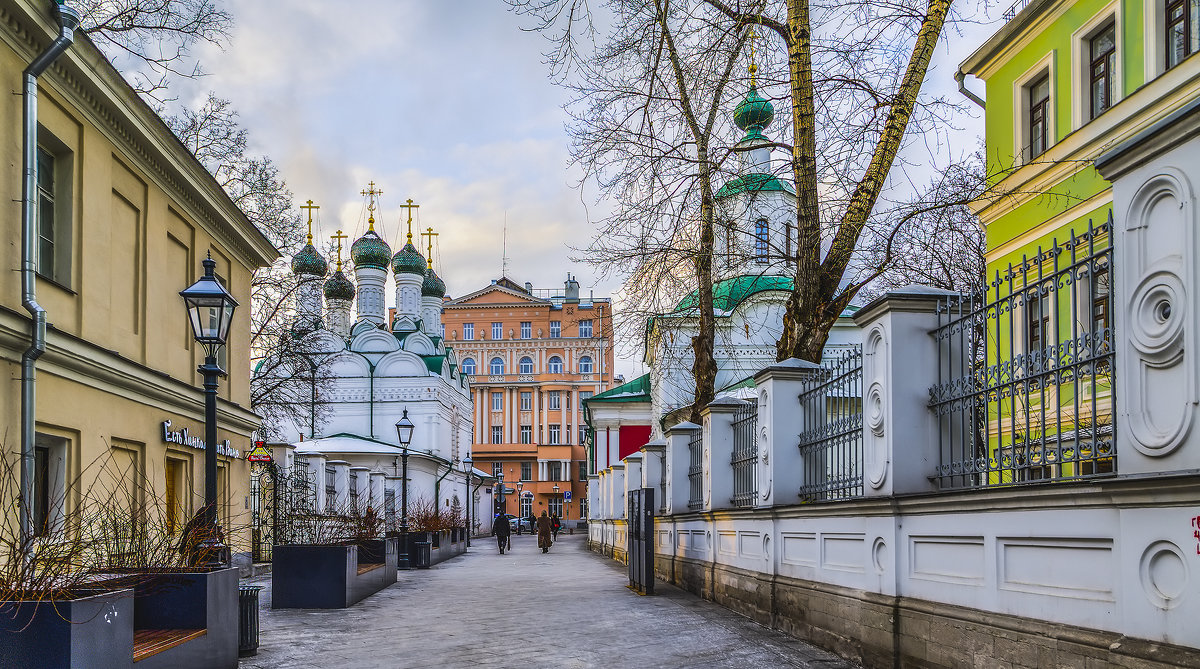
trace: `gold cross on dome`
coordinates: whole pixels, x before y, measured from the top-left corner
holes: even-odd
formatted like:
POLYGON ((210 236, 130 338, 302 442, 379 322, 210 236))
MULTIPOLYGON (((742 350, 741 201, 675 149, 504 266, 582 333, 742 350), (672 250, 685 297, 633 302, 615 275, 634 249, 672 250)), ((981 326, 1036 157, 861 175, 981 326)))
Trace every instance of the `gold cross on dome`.
POLYGON ((367 189, 360 192, 361 195, 369 197, 368 211, 369 213, 369 231, 373 231, 374 217, 373 215, 376 208, 375 200, 375 196, 383 194, 383 191, 375 188, 374 182, 370 181, 367 189))
POLYGON ((421 233, 421 236, 427 237, 428 261, 428 266, 432 269, 432 252, 433 238, 441 234, 433 232, 433 228, 429 227, 426 232, 421 233))
POLYGON ((412 210, 420 207, 420 205, 413 204, 413 199, 407 199, 405 204, 399 206, 408 210, 407 233, 407 243, 412 243, 412 210))
POLYGON ((320 207, 313 204, 313 200, 309 199, 306 205, 302 205, 298 208, 304 209, 308 211, 308 220, 307 224, 308 228, 307 237, 307 241, 310 245, 312 242, 312 218, 313 210, 319 209, 320 207))
POLYGON ((341 271, 342 267, 342 261, 341 257, 342 249, 342 240, 349 237, 341 232, 343 231, 339 229, 335 235, 330 238, 336 240, 337 244, 337 271, 341 271))
POLYGON ((752 87, 756 87, 757 81, 756 73, 758 68, 756 64, 756 40, 760 38, 756 33, 752 25, 747 38, 750 44, 750 63, 748 69, 751 79, 751 83, 752 87))

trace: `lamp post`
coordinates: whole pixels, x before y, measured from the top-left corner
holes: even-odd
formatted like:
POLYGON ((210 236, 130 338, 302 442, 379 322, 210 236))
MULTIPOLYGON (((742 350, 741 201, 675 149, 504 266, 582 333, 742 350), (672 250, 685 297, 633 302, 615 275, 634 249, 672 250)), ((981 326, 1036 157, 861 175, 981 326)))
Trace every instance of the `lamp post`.
POLYGON ((473 504, 473 500, 471 486, 471 482, 473 475, 473 460, 468 452, 463 461, 466 472, 466 547, 469 548, 471 544, 471 536, 472 532, 471 519, 471 508, 473 504))
POLYGON ((217 436, 216 401, 219 375, 224 373, 217 363, 217 351, 226 344, 234 310, 239 305, 214 275, 215 264, 210 255, 202 263, 206 274, 179 294, 184 300, 195 340, 205 349, 205 360, 198 370, 204 377, 205 409, 205 512, 206 539, 196 545, 204 549, 196 554, 206 556, 205 562, 214 566, 224 564, 226 547, 220 542, 217 512, 217 436))
POLYGON ((401 419, 395 423, 399 442, 401 447, 402 469, 401 520, 400 530, 404 548, 404 568, 408 568, 411 562, 410 557, 411 547, 409 542, 407 508, 408 466, 409 446, 411 442, 414 427, 407 415, 407 409, 405 408, 401 419))

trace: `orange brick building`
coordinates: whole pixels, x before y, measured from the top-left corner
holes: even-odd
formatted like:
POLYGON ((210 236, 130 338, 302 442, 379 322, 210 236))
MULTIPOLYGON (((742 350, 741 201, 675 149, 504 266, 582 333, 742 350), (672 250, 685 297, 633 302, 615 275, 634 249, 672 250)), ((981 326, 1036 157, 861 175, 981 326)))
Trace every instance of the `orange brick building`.
POLYGON ((569 277, 562 290, 538 290, 502 277, 483 289, 444 303, 443 319, 446 345, 454 350, 462 372, 469 375, 474 396, 474 436, 471 451, 476 468, 503 476, 507 488, 514 491, 505 498, 506 512, 522 515, 546 511, 568 520, 586 519, 587 461, 584 445, 585 425, 581 400, 614 387, 611 301, 606 298, 579 297, 579 283, 569 277))

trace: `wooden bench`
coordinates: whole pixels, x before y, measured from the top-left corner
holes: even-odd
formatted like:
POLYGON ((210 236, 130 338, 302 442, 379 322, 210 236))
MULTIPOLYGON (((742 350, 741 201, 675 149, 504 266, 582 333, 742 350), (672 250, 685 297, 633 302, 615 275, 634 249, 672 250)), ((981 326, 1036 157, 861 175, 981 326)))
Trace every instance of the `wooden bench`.
POLYGON ((359 564, 357 570, 357 574, 361 576, 373 570, 384 567, 384 563, 367 563, 363 564, 359 564))
POLYGON ((133 662, 137 662, 192 640, 206 635, 207 631, 203 629, 138 629, 134 631, 133 662))

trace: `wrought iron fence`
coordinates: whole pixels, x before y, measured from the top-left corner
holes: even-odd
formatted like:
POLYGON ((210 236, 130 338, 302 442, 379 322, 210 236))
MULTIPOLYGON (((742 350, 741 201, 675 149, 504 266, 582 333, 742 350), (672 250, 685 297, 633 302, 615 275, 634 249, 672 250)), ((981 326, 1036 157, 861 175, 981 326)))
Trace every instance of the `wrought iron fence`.
POLYGON ((813 378, 804 383, 799 398, 802 428, 799 440, 799 448, 803 464, 800 496, 803 501, 823 501, 854 498, 863 495, 862 468, 863 421, 862 416, 862 347, 857 346, 826 362, 813 378))
POLYGON ((933 477, 942 488, 965 488, 1078 479, 1112 475, 1116 472, 1113 411, 1114 385, 1110 285, 1111 267, 1111 214, 1107 222, 1059 241, 997 274, 980 294, 946 297, 938 307, 939 325, 933 333, 939 347, 939 382, 930 391, 932 408, 938 420, 940 460, 933 477))
POLYGON ((337 511, 336 494, 335 470, 331 467, 326 467, 324 485, 325 491, 326 513, 333 513, 337 511))
POLYGON ((756 401, 736 410, 732 421, 733 445, 731 460, 733 479, 733 495, 731 501, 733 505, 741 507, 754 505, 758 500, 757 473, 758 450, 757 445, 757 421, 758 409, 756 401))
POLYGON ((702 448, 703 430, 695 429, 689 441, 689 451, 690 461, 688 473, 689 489, 688 507, 693 510, 700 509, 703 505, 702 491, 703 479, 703 453, 702 448))

